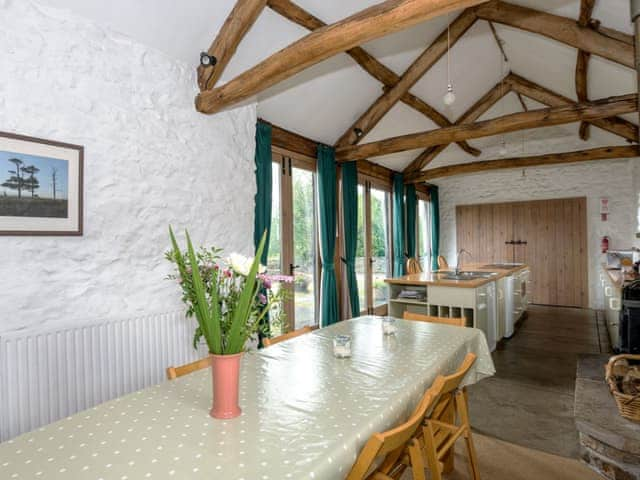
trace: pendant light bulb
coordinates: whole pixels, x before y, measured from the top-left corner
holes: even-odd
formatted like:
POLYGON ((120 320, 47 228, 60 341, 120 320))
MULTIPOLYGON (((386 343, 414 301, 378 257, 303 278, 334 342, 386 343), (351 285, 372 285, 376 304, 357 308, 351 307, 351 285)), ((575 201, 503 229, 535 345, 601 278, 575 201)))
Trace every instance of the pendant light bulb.
POLYGON ((456 99, 451 81, 450 53, 450 23, 447 15, 447 23, 448 21, 447 30, 447 84, 448 82, 447 93, 443 96, 443 101, 446 106, 450 106, 453 105, 456 99))
POLYGON ((456 99, 456 97, 453 91, 453 87, 450 83, 448 86, 447 92, 443 98, 443 101, 445 105, 449 106, 454 104, 456 99))

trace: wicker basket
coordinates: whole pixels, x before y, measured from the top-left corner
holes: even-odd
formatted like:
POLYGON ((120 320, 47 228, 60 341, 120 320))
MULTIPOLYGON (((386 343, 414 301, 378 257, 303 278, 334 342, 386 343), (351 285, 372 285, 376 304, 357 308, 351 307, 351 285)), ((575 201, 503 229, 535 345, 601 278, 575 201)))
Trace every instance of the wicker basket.
POLYGON ((640 422, 640 394, 632 395, 626 394, 620 391, 618 379, 626 374, 629 366, 619 363, 624 360, 635 360, 640 361, 640 355, 621 354, 616 356, 611 357, 605 368, 606 373, 605 377, 611 392, 614 397, 620 413, 623 417, 633 421, 640 422))

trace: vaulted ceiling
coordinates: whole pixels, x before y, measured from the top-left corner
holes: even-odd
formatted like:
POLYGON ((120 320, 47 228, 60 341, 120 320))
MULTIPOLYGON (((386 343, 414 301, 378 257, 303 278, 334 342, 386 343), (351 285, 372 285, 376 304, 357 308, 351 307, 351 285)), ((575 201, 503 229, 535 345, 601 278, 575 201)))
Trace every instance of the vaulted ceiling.
MULTIPOLYGON (((451 107, 445 107, 442 100, 447 88, 446 56, 439 60, 410 91, 437 109, 452 122, 458 118, 509 71, 524 77, 571 99, 576 100, 575 74, 577 50, 545 37, 497 24, 496 33, 502 40, 508 63, 504 59, 487 21, 477 21, 451 50, 451 75, 457 99, 451 107)), ((381 93, 381 84, 345 54, 339 54, 259 94, 258 107, 260 116, 287 129, 328 144, 333 144, 373 102, 381 93)), ((95 0, 42 0, 93 19, 193 66, 197 65, 199 52, 207 49, 234 5, 236 0, 192 0, 177 2, 170 0, 113 0, 106 2, 95 0)), ((430 164, 428 168, 498 158, 504 140, 508 157, 586 149, 600 146, 627 145, 624 139, 594 127, 589 140, 584 142, 578 135, 579 123, 575 123, 472 140, 468 143, 481 150, 480 156, 475 157, 452 144, 430 164)), ((306 35, 308 31, 266 8, 243 40, 219 82, 224 83, 290 43, 306 35)), ((458 14, 450 14, 363 45, 365 50, 400 76, 413 61, 446 27, 458 14)), ((595 99, 636 92, 636 75, 634 70, 592 55, 588 75, 588 98, 595 99)), ((439 126, 399 101, 363 140, 369 142, 405 134, 435 129, 439 126)), ((296 0, 297 4, 327 23, 335 22, 369 6, 377 4, 381 0, 296 0)), ((632 35, 628 0, 596 0, 593 16, 605 26, 632 35)), ((509 0, 513 3, 576 19, 580 11, 580 0, 509 0)), ((509 93, 482 116, 480 120, 523 111, 523 105, 515 93, 509 93)), ((396 170, 405 168, 422 150, 415 150, 369 159, 396 170)), ((542 108, 535 102, 525 98, 527 108, 542 108)), ((637 114, 622 115, 637 125, 637 114)))

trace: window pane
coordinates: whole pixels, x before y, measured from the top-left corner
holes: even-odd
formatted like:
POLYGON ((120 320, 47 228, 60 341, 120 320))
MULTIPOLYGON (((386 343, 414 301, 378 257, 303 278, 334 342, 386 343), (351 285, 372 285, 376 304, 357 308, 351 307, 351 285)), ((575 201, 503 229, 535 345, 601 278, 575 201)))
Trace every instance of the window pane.
POLYGON ((388 289, 384 279, 389 276, 388 220, 387 216, 389 201, 389 194, 383 191, 371 188, 371 246, 373 281, 373 293, 374 307, 388 303, 388 289))
POLYGON ((360 309, 360 311, 366 311, 367 307, 365 291, 365 276, 366 272, 365 265, 365 241, 364 206, 365 208, 364 199, 364 188, 362 185, 358 185, 358 214, 357 223, 358 227, 356 255, 355 263, 360 309))
POLYGON ((428 202, 419 199, 418 210, 418 252, 420 259, 420 261, 424 271, 430 271, 430 224, 428 202))
POLYGON ((316 244, 314 205, 314 173, 303 169, 293 168, 292 175, 293 201, 293 228, 295 281, 294 285, 295 305, 295 329, 310 325, 315 325, 316 257, 316 244))
POLYGON ((280 164, 276 162, 272 162, 272 201, 271 224, 270 238, 268 254, 268 271, 274 273, 280 273, 282 269, 281 264, 281 221, 280 182, 281 178, 280 171, 280 164))

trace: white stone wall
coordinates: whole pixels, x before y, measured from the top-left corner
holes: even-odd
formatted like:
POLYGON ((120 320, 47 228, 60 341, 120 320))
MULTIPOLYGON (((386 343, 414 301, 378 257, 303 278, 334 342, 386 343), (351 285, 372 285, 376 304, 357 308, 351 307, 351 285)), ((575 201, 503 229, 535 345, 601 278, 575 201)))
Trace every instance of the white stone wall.
POLYGON ((508 170, 447 178, 434 181, 440 188, 441 220, 441 252, 451 261, 455 261, 456 241, 455 209, 457 205, 577 197, 587 197, 588 239, 590 302, 592 308, 602 308, 602 296, 598 282, 599 264, 603 261, 600 252, 600 241, 603 235, 609 236, 611 248, 628 248, 638 243, 635 237, 637 225, 638 182, 637 159, 574 164, 562 167, 527 168, 523 177, 522 170, 508 170), (599 202, 601 197, 609 197, 611 213, 607 222, 600 221, 599 202))
MULTIPOLYGON (((40 6, 30 0, 0 0, 0 130, 85 145, 85 232, 83 237, 0 237, 0 333, 23 328, 49 328, 173 311, 182 308, 176 285, 164 279, 170 269, 162 255, 169 246, 167 228, 170 223, 180 230, 188 226, 196 242, 251 253, 253 230, 255 104, 209 117, 196 112, 192 103, 196 92, 195 65, 183 65, 152 49, 69 13, 40 6)), ((7 174, 0 165, 0 178, 7 174)))

